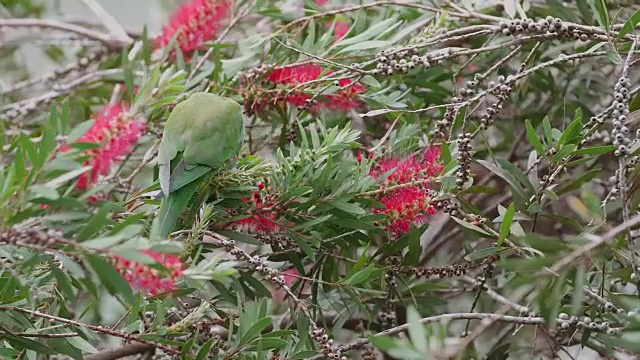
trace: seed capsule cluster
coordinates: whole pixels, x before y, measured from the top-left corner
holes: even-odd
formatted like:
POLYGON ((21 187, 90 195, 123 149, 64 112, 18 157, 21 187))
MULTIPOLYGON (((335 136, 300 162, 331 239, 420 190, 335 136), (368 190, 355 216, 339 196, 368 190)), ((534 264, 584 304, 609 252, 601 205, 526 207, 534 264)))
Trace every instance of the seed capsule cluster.
POLYGON ((323 328, 319 327, 314 323, 311 334, 316 342, 319 346, 322 353, 326 359, 342 360, 346 360, 347 358, 341 355, 341 351, 337 349, 333 346, 334 340, 330 339, 323 328))
POLYGON ((402 50, 383 50, 378 54, 376 68, 372 72, 373 75, 392 75, 395 73, 401 73, 406 74, 411 70, 420 67, 424 69, 429 69, 434 61, 431 55, 427 54, 424 56, 418 56, 418 49, 414 46, 410 46, 402 50))
POLYGON ((510 21, 501 21, 499 24, 502 34, 506 36, 525 35, 537 35, 554 34, 566 38, 571 38, 585 42, 596 38, 596 35, 586 33, 575 28, 573 24, 563 22, 560 18, 553 18, 552 16, 548 16, 537 20, 529 19, 514 19, 510 21))
POLYGON ((44 230, 33 228, 11 227, 5 232, 0 234, 0 245, 1 243, 12 245, 18 244, 23 245, 32 245, 36 246, 47 247, 55 242, 63 239, 63 235, 60 231, 52 229, 44 230))
POLYGON ((511 92, 516 81, 516 77, 512 75, 506 76, 500 75, 497 79, 497 83, 492 81, 488 83, 488 91, 497 97, 496 101, 491 106, 487 108, 485 112, 481 117, 481 121, 480 128, 483 130, 494 123, 495 116, 503 107, 502 103, 507 100, 509 92, 511 92))
POLYGON ((360 352, 361 359, 364 360, 377 360, 377 355, 375 349, 372 345, 368 344, 367 344, 362 347, 362 348, 360 352))
POLYGON ((614 152, 614 155, 618 157, 627 155, 631 141, 629 134, 629 128, 625 125, 627 121, 627 117, 629 113, 629 93, 630 79, 626 76, 622 76, 614 87, 614 99, 612 103, 613 110, 611 112, 612 124, 613 128, 611 132, 613 145, 617 148, 614 152))
POLYGON ((262 230, 259 230, 251 234, 259 240, 264 243, 283 250, 295 249, 297 246, 295 242, 288 236, 284 234, 278 233, 269 233, 262 230))
POLYGON ((558 317, 560 321, 557 323, 558 329, 560 333, 573 333, 577 329, 581 329, 604 333, 611 335, 615 335, 619 333, 620 329, 621 328, 611 327, 609 323, 605 321, 593 321, 590 317, 586 316, 581 319, 576 316, 570 316, 565 313, 560 313, 558 317))
POLYGON ((470 177, 470 168, 472 156, 471 153, 471 133, 462 133, 458 135, 458 152, 457 157, 458 165, 458 169, 456 177, 456 186, 458 187, 458 191, 462 191, 464 185, 470 177))
POLYGON ((278 290, 285 285, 285 279, 283 275, 279 275, 280 271, 267 266, 265 262, 261 257, 257 256, 250 257, 246 252, 236 246, 234 240, 225 240, 221 242, 221 244, 227 252, 236 257, 236 259, 248 261, 250 269, 259 273, 265 280, 271 282, 278 290))

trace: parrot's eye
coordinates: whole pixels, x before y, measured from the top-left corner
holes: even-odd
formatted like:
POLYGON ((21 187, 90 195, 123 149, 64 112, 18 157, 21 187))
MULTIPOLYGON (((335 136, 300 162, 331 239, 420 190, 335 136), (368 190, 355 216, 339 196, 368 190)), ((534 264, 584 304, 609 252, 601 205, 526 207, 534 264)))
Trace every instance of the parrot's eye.
POLYGON ((231 215, 235 216, 238 215, 238 211, 236 209, 232 209, 231 211, 231 215))

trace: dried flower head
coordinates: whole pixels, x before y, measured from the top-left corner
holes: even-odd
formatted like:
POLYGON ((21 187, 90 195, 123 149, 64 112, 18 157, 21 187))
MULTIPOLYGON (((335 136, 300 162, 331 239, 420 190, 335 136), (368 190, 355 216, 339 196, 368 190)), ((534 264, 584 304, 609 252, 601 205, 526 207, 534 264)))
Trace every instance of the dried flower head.
POLYGON ((393 238, 397 238, 409 232, 411 224, 420 225, 426 222, 429 216, 434 214, 436 210, 432 204, 432 200, 429 194, 430 184, 433 180, 443 169, 443 164, 439 161, 440 149, 435 147, 428 147, 419 159, 415 156, 411 156, 404 159, 383 158, 371 169, 370 175, 377 179, 390 171, 394 171, 386 177, 381 184, 382 189, 390 189, 383 192, 379 199, 385 208, 375 209, 374 213, 388 215, 383 225, 385 229, 393 238))
POLYGON ((159 293, 172 291, 176 289, 176 280, 182 275, 183 265, 178 256, 174 254, 166 254, 160 253, 150 250, 144 250, 142 253, 152 258, 158 264, 164 267, 166 271, 160 270, 151 266, 116 256, 111 258, 112 265, 119 271, 122 276, 130 285, 134 290, 146 292, 150 295, 154 295, 159 293))
POLYGON ((183 54, 188 54, 196 50, 203 50, 205 42, 214 39, 218 34, 233 5, 232 0, 189 0, 179 6, 172 15, 168 23, 162 30, 161 34, 155 38, 155 43, 156 47, 161 48, 167 46, 177 31, 179 33, 176 42, 183 54))
MULTIPOLYGON (((79 178, 76 187, 83 190, 96 183, 99 176, 108 174, 115 163, 119 161, 122 157, 130 152, 138 140, 144 133, 146 128, 145 124, 132 118, 128 112, 128 106, 116 103, 108 105, 100 112, 95 117, 91 126, 86 133, 75 141, 79 143, 93 143, 99 146, 86 151, 81 155, 89 157, 83 164, 85 166, 90 165, 91 169, 89 173, 83 173, 79 178)), ((71 149, 68 145, 63 145, 59 148, 59 152, 65 152, 71 149)))

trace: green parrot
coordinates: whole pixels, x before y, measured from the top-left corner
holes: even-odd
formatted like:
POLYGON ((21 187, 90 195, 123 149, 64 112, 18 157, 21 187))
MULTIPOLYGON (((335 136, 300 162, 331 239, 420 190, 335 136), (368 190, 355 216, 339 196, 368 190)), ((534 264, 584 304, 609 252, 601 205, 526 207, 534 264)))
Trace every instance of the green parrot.
POLYGON ((153 221, 150 237, 152 241, 167 240, 182 212, 194 195, 199 185, 207 182, 221 170, 223 166, 238 154, 242 146, 244 138, 244 127, 242 107, 234 100, 209 93, 197 92, 175 106, 167 120, 158 152, 160 194, 158 198, 162 199, 157 217, 153 221))

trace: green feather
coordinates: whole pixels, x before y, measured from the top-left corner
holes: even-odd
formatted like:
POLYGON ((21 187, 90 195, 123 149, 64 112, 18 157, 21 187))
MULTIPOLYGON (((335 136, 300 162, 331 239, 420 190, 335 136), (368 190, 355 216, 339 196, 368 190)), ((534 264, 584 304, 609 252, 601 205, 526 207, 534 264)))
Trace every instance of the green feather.
POLYGON ((151 241, 156 241, 167 240, 170 234, 173 230, 184 209, 191 199, 197 188, 197 183, 191 183, 191 184, 183 187, 175 192, 171 193, 168 197, 162 200, 158 213, 153 222, 150 237, 151 241))
POLYGON ((244 125, 241 105, 231 99, 208 93, 197 92, 175 106, 167 120, 158 152, 159 182, 161 191, 157 198, 162 199, 158 215, 154 220, 150 237, 152 241, 168 239, 183 211, 195 195, 199 185, 205 184, 224 167, 228 160, 237 155, 241 148, 244 136, 244 125))
POLYGON ((151 241, 156 241, 167 240, 170 234, 174 229, 176 224, 182 213, 189 203, 194 197, 199 186, 203 183, 207 183, 212 177, 216 175, 218 171, 212 171, 207 166, 209 172, 194 179, 201 178, 202 181, 195 182, 192 180, 185 185, 174 191, 171 191, 168 197, 162 199, 158 213, 153 222, 150 237, 151 241))

